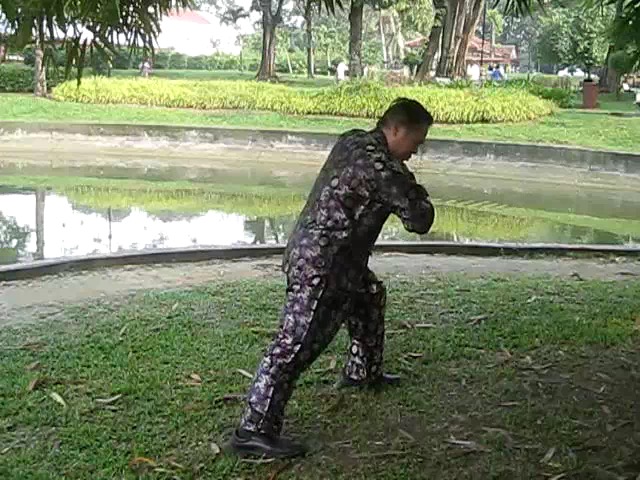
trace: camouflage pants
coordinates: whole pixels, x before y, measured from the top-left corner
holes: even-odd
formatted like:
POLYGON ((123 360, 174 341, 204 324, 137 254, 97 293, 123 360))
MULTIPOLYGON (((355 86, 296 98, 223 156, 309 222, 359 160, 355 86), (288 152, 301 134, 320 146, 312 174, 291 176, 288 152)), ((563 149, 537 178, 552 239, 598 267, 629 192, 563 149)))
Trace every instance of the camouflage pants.
POLYGON ((334 338, 343 323, 347 326, 351 339, 351 343, 344 368, 344 374, 355 381, 362 382, 370 381, 382 374, 384 339, 384 316, 386 301, 386 289, 371 271, 367 271, 364 276, 366 280, 351 291, 335 288, 326 288, 326 281, 298 283, 290 280, 287 289, 287 299, 283 310, 280 331, 268 349, 258 368, 248 395, 246 408, 242 416, 240 427, 246 430, 279 436, 283 425, 285 408, 300 374, 313 363, 334 338))

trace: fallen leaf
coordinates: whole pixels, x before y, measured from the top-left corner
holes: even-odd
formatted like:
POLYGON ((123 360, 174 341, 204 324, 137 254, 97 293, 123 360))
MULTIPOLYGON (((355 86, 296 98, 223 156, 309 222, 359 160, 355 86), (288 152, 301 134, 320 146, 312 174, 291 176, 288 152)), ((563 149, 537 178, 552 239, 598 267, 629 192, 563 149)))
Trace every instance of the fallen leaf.
POLYGON ((193 380, 197 382, 202 383, 202 378, 196 373, 191 373, 189 377, 193 380))
POLYGON ((540 463, 545 464, 549 463, 549 462, 554 455, 556 451, 556 447, 551 447, 547 452, 544 457, 540 460, 540 463))
POLYGON ((337 365, 337 359, 336 357, 332 357, 328 369, 331 371, 335 370, 335 369, 337 365))
POLYGON ((178 304, 177 302, 172 306, 171 311, 175 311, 179 306, 179 302, 178 304))
POLYGON ((530 297, 526 302, 528 304, 532 303, 538 299, 540 297, 538 297, 534 295, 535 296, 530 297))
POLYGON ((499 406, 504 407, 511 407, 520 405, 520 402, 515 401, 513 402, 504 402, 499 404, 499 406))
POLYGON ((246 395, 242 394, 226 394, 228 395, 225 395, 220 399, 224 402, 239 401, 243 401, 246 399, 246 395))
POLYGON ((210 446, 212 454, 215 456, 219 455, 221 453, 221 449, 220 448, 215 442, 211 442, 211 444, 210 446))
POLYGON ((410 358, 417 359, 421 358, 425 355, 422 353, 406 353, 405 356, 410 358))
POLYGON ((546 363, 548 364, 532 366, 531 368, 538 371, 545 370, 546 370, 552 366, 553 366, 553 363, 546 363))
POLYGON ((123 394, 119 394, 112 397, 104 399, 96 399, 97 404, 98 403, 104 404, 106 405, 114 403, 118 400, 123 397, 123 394))
POLYGON ((146 464, 156 468, 157 464, 154 460, 153 460, 149 458, 145 457, 136 457, 129 462, 130 467, 136 466, 142 464, 146 464))
POLYGON ((403 436, 412 442, 415 442, 415 438, 409 433, 406 431, 402 429, 399 429, 398 432, 403 436))
POLYGON ((429 328, 436 328, 436 325, 432 323, 422 323, 414 325, 414 328, 422 329, 429 328))
POLYGON ((567 474, 566 473, 562 473, 554 476, 549 479, 550 480, 559 480, 565 477, 566 477, 567 474))
POLYGON ((413 329, 414 326, 410 323, 406 321, 404 321, 400 323, 404 328, 409 329, 413 329))
POLYGON ((476 316, 469 319, 468 325, 474 326, 479 324, 488 318, 488 315, 478 315, 480 316, 476 316))
POLYGON ((607 424, 607 428, 606 426, 607 432, 609 432, 610 433, 622 427, 631 423, 630 421, 622 421, 620 422, 614 426, 607 424))
POLYGON ((27 388, 28 391, 31 392, 35 390, 44 383, 42 379, 38 377, 38 378, 33 379, 29 384, 27 388))
POLYGON ((186 467, 174 461, 171 460, 167 463, 170 465, 175 468, 182 470, 185 470, 186 468, 186 467))
POLYGON ((602 380, 613 382, 613 380, 610 376, 599 372, 595 374, 598 376, 598 377, 604 379, 602 380))
POLYGON ((24 368, 28 371, 33 371, 39 369, 39 368, 41 365, 42 364, 38 361, 35 361, 24 368))
POLYGON ((252 375, 248 372, 246 370, 240 369, 236 369, 237 372, 246 377, 250 379, 253 379, 253 375, 252 375))
POLYGON ((123 326, 119 333, 119 336, 122 337, 127 330, 128 329, 128 325, 123 326))
POLYGON ((481 445, 474 441, 458 440, 452 437, 444 442, 454 445, 462 447, 472 450, 477 451, 490 451, 487 447, 481 445))
POLYGON ((51 392, 49 395, 52 399, 61 405, 66 408, 67 406, 66 402, 64 400, 59 394, 55 392, 51 392))
POLYGON ((46 346, 46 343, 42 342, 30 342, 23 344, 19 349, 35 351, 40 350, 45 346, 46 346))

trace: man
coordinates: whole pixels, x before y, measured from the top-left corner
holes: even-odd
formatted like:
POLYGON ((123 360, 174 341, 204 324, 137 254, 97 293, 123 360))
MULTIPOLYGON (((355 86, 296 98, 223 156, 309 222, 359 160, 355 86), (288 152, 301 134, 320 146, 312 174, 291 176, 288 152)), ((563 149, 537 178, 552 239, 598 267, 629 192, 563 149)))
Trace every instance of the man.
POLYGON ((287 297, 278 334, 259 365, 240 424, 229 442, 230 449, 241 455, 249 454, 271 457, 291 457, 305 454, 305 446, 280 436, 286 406, 298 377, 330 343, 343 323, 347 325, 351 340, 349 355, 338 386, 379 386, 398 383, 399 377, 383 373, 384 314, 386 301, 386 288, 368 268, 368 260, 377 237, 390 214, 398 215, 408 231, 424 234, 430 230, 434 220, 434 209, 427 192, 404 164, 424 141, 434 118, 418 101, 401 98, 393 102, 373 131, 353 130, 341 136, 320 172, 290 237, 283 259, 283 270, 287 277, 287 297))

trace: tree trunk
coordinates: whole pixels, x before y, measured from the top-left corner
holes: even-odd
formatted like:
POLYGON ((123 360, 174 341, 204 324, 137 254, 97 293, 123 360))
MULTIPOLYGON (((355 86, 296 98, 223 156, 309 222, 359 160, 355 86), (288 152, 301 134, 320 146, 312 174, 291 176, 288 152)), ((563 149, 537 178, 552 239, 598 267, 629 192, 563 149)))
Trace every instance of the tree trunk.
POLYGON ((393 36, 393 40, 395 45, 398 60, 402 60, 404 57, 405 47, 404 42, 404 38, 401 31, 401 26, 398 25, 400 21, 396 17, 397 13, 393 10, 391 10, 390 17, 390 23, 393 36))
POLYGON ((276 29, 280 21, 283 2, 285 0, 277 0, 277 9, 275 15, 272 11, 272 0, 261 0, 260 4, 262 12, 262 25, 263 29, 262 50, 260 67, 256 77, 260 81, 267 81, 276 78, 275 65, 276 41, 277 40, 276 29))
POLYGON ((307 74, 308 78, 314 78, 315 74, 314 54, 313 39, 312 19, 313 15, 313 0, 307 0, 305 6, 305 10, 304 15, 306 31, 307 41, 307 74))
POLYGON ((452 67, 454 58, 453 45, 456 24, 456 20, 459 14, 458 7, 460 2, 457 0, 448 0, 447 12, 445 18, 443 33, 441 53, 436 75, 440 77, 450 77, 452 72, 452 67))
MULTIPOLYGON (((616 81, 617 75, 614 69, 610 68, 609 63, 610 55, 614 53, 619 45, 619 41, 617 38, 614 43, 609 45, 607 52, 603 71, 599 81, 599 87, 605 91, 610 92, 612 87, 619 88, 619 82, 616 81)), ((624 0, 616 0, 616 11, 615 15, 616 19, 623 15, 624 0)))
POLYGON ((446 15, 446 2, 443 0, 436 0, 434 3, 435 15, 433 27, 432 27, 428 41, 427 48, 424 52, 422 62, 416 74, 416 81, 422 82, 431 77, 431 70, 435 56, 440 49, 443 30, 442 26, 446 15))
POLYGON ((459 0, 458 11, 453 39, 452 54, 453 57, 451 61, 451 77, 456 78, 456 63, 462 42, 464 26, 470 16, 471 4, 471 0, 459 0))
POLYGON ((454 76, 458 78, 462 78, 466 76, 466 58, 471 38, 475 31, 483 9, 485 0, 473 0, 469 14, 466 16, 463 29, 461 42, 456 53, 456 57, 454 69, 454 76))
POLYGON ((386 40, 384 32, 383 15, 382 8, 379 12, 379 28, 380 32, 381 42, 383 57, 384 67, 387 68, 389 61, 388 57, 386 40))
POLYGON ((47 93, 46 70, 45 60, 44 56, 45 52, 45 44, 43 19, 39 22, 35 53, 34 84, 34 95, 38 97, 46 97, 47 93))
POLYGON ((362 75, 362 48, 364 0, 352 0, 349 16, 350 29, 349 52, 349 75, 351 79, 356 78, 360 78, 362 75))

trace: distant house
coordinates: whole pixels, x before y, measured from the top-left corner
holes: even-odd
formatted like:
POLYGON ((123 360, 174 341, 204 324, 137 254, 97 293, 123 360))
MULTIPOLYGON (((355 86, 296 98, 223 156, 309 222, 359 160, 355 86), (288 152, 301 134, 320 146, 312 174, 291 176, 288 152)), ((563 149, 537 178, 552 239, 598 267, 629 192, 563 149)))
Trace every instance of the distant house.
MULTIPOLYGON (((504 67, 508 70, 514 70, 518 68, 520 64, 519 56, 515 45, 495 45, 492 50, 489 38, 484 41, 484 49, 482 45, 482 38, 476 36, 471 39, 465 60, 468 69, 473 66, 479 66, 482 60, 483 65, 499 65, 504 67)), ((404 43, 406 47, 412 49, 421 49, 429 39, 425 37, 420 37, 404 43)), ((438 58, 437 56, 434 65, 438 58)))
POLYGON ((210 55, 216 52, 238 54, 240 49, 237 43, 238 33, 249 33, 254 31, 251 25, 252 19, 247 19, 239 22, 239 30, 230 25, 222 24, 215 13, 193 10, 173 10, 161 20, 160 33, 158 37, 158 49, 172 49, 177 52, 190 56, 205 55, 210 55), (250 32, 246 31, 250 27, 250 32))

